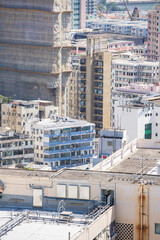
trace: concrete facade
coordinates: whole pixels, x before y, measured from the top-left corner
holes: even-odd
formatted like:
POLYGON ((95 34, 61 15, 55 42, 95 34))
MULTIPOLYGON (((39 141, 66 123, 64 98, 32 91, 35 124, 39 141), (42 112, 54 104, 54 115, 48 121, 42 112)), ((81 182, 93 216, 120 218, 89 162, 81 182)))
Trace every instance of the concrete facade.
POLYGON ((96 136, 99 136, 100 129, 110 127, 110 109, 111 87, 111 53, 107 51, 107 41, 105 37, 92 35, 87 37, 87 51, 86 55, 81 56, 80 64, 79 97, 79 117, 85 119, 89 122, 95 123, 96 131, 96 136))
POLYGON ((149 83, 153 83, 155 84, 159 82, 159 62, 154 62, 156 63, 134 59, 130 60, 119 59, 115 59, 113 60, 112 61, 112 84, 113 88, 118 87, 129 86, 130 83, 135 82, 149 83))
POLYGON ((160 87, 154 84, 136 83, 130 83, 130 85, 128 86, 122 87, 118 87, 114 90, 112 90, 112 100, 111 119, 111 123, 113 128, 114 126, 115 112, 115 108, 117 105, 116 103, 120 104, 118 105, 123 105, 128 104, 126 103, 132 101, 135 99, 139 99, 144 98, 148 96, 152 97, 151 98, 155 95, 155 96, 159 94, 160 92, 160 87))
POLYGON ((71 29, 76 29, 85 28, 86 14, 86 0, 71 0, 71 7, 73 11, 72 15, 71 16, 71 29))
POLYGON ((94 152, 95 129, 95 125, 84 121, 56 117, 55 119, 46 119, 36 123, 37 124, 33 124, 33 136, 35 139, 35 152, 34 150, 35 155, 34 159, 36 163, 41 164, 48 165, 52 167, 52 169, 56 169, 66 167, 72 167, 84 165, 92 163, 94 152))
POLYGON ((160 121, 159 123, 160 109, 159 104, 154 103, 150 102, 143 103, 135 100, 135 101, 128 103, 129 104, 119 106, 119 104, 118 103, 116 108, 115 106, 115 113, 114 126, 117 128, 121 128, 126 129, 127 133, 127 142, 129 142, 135 139, 135 138, 148 139, 153 139, 154 141, 158 141, 159 139, 159 133, 160 121))
POLYGON ((27 163, 35 161, 34 160, 34 139, 32 139, 25 135, 17 135, 12 132, 7 132, 5 133, 1 133, 0 136, 0 165, 1 167, 5 167, 11 165, 27 163))
POLYGON ((86 15, 89 16, 93 16, 91 17, 95 16, 93 17, 97 16, 97 2, 99 1, 95 0, 86 0, 86 15))
POLYGON ((126 142, 126 130, 121 129, 117 129, 112 128, 108 129, 103 129, 100 131, 100 135, 98 147, 98 157, 101 158, 106 158, 110 155, 111 155, 115 152, 122 148, 122 146, 125 146, 126 142))
POLYGON ((31 135, 30 134, 26 127, 27 122, 34 119, 38 119, 47 118, 58 115, 58 107, 53 106, 51 101, 46 101, 39 100, 31 101, 22 101, 18 100, 8 104, 6 103, 2 104, 2 111, 1 124, 2 128, 6 128, 6 127, 10 128, 10 130, 14 131, 17 133, 25 133, 29 135, 31 135))
POLYGON ((151 61, 159 61, 160 49, 160 15, 159 10, 160 12, 160 6, 157 6, 155 10, 150 10, 148 16, 148 28, 147 45, 147 59, 151 61))
POLYGON ((0 30, 0 69, 1 67, 0 76, 1 79, 0 84, 1 94, 16 99, 28 100, 41 98, 41 99, 53 101, 55 105, 60 107, 61 114, 64 115, 64 107, 65 103, 63 98, 65 89, 66 83, 70 75, 70 17, 71 11, 70 0, 55 0, 57 1, 49 0, 46 4, 42 0, 38 2, 32 1, 26 4, 26 1, 5 1, 0 1, 0 19, 2 26, 0 30))
POLYGON ((67 116, 73 119, 78 119, 79 115, 78 114, 78 106, 79 102, 78 97, 79 81, 80 67, 80 56, 76 55, 77 56, 72 56, 72 73, 67 85, 68 89, 68 111, 67 116))
POLYGON ((89 28, 101 30, 110 33, 115 33, 119 34, 137 36, 147 38, 147 22, 145 21, 134 21, 134 22, 127 20, 115 19, 105 19, 101 20, 97 19, 99 20, 87 20, 86 23, 86 27, 89 28))
MULTIPOLYGON (((159 175, 155 176, 148 175, 144 172, 143 176, 133 171, 133 173, 125 172, 113 172, 114 169, 120 161, 111 156, 111 171, 97 171, 67 170, 61 170, 58 172, 47 172, 0 169, 2 198, 0 198, 0 206, 21 207, 36 208, 35 195, 37 189, 41 195, 41 205, 38 209, 51 210, 57 209, 58 203, 63 199, 66 205, 66 211, 86 213, 92 211, 95 207, 103 202, 107 203, 111 201, 110 196, 114 196, 114 206, 109 208, 109 211, 102 215, 86 228, 73 238, 79 240, 83 239, 92 240, 96 238, 109 239, 111 238, 109 230, 105 229, 112 221, 116 220, 116 227, 114 231, 117 233, 116 239, 151 240, 159 240, 159 234, 156 230, 157 224, 160 224, 159 220, 160 182, 159 175), (103 232, 105 236, 99 234, 103 232)), ((126 146, 125 151, 128 157, 130 147, 126 146)), ((136 149, 134 144, 131 146, 133 155, 136 149)), ((152 154, 159 151, 152 149, 152 154)), ((138 164, 141 164, 140 159, 138 164)), ((103 161, 110 161, 108 159, 103 161)))

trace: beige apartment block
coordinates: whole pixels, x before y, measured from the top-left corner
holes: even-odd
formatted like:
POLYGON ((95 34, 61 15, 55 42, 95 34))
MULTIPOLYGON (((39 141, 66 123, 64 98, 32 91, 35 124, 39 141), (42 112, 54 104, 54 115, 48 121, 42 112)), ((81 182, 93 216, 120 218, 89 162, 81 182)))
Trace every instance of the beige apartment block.
POLYGON ((156 6, 158 7, 154 10, 149 11, 148 18, 148 28, 147 45, 147 59, 151 61, 159 61, 160 51, 160 6, 156 6))
POLYGON ((111 61, 112 57, 111 53, 107 51, 107 40, 105 35, 89 35, 87 39, 87 51, 86 55, 81 55, 80 66, 79 89, 79 114, 80 118, 83 118, 90 122, 95 123, 96 127, 96 136, 98 136, 100 129, 105 128, 110 128, 110 117, 111 87, 111 61))
POLYGON ((78 109, 78 92, 79 84, 78 86, 79 81, 80 69, 80 56, 77 55, 77 56, 72 59, 72 73, 67 85, 68 87, 68 111, 66 115, 71 118, 73 119, 77 119, 79 118, 78 109))
POLYGON ((31 119, 40 118, 50 118, 53 116, 58 115, 58 108, 52 105, 52 102, 48 101, 37 100, 33 101, 24 101, 18 100, 9 104, 7 103, 2 104, 1 113, 1 124, 2 128, 6 128, 6 127, 13 131, 17 133, 23 133, 25 132, 25 128, 26 122, 30 121, 31 119))

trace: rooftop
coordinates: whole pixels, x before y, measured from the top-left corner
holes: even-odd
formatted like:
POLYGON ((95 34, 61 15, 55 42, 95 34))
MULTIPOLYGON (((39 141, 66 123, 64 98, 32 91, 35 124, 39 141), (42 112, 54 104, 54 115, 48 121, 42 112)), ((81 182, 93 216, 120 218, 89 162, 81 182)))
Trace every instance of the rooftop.
POLYGON ((117 165, 110 168, 110 171, 114 172, 133 173, 137 173, 142 174, 140 173, 146 174, 154 168, 160 160, 160 149, 138 149, 133 153, 132 153, 127 156, 118 164, 117 165))
POLYGON ((146 66, 159 67, 159 63, 158 61, 156 62, 145 61, 139 60, 135 59, 137 60, 130 60, 118 59, 114 59, 113 61, 112 59, 112 64, 117 64, 126 65, 130 65, 135 66, 142 65, 146 66))
POLYGON ((51 119, 43 119, 37 123, 36 124, 37 126, 41 126, 48 129, 61 128, 70 127, 87 126, 85 125, 89 126, 93 126, 95 125, 86 121, 73 119, 67 118, 58 117, 56 116, 55 118, 51 119))
POLYGON ((160 170, 159 172, 155 174, 155 170, 157 166, 160 166, 159 161, 160 163, 160 142, 154 142, 153 140, 143 139, 136 139, 131 142, 124 146, 124 147, 113 154, 93 167, 92 170, 97 171, 104 171, 109 173, 110 174, 112 173, 114 177, 113 181, 117 182, 116 178, 117 178, 122 181, 122 175, 123 177, 123 181, 126 181, 126 178, 134 183, 135 183, 141 180, 141 179, 145 179, 146 181, 150 181, 154 180, 154 183, 160 185, 160 174, 159 176, 160 170))
MULTIPOLYGON (((0 238, 3 240, 14 240, 12 239, 21 240, 28 240, 26 239, 35 240, 45 240, 43 239, 51 240, 55 239, 56 240, 68 240, 69 232, 71 237, 79 231, 81 230, 81 229, 85 224, 84 216, 82 215, 75 215, 75 214, 71 217, 75 220, 73 220, 69 222, 61 221, 62 220, 66 220, 61 218, 62 214, 63 213, 61 213, 58 218, 58 213, 49 212, 37 211, 30 211, 32 210, 28 211, 28 217, 23 219, 23 221, 12 229, 12 231, 8 231, 7 234, 4 235, 0 238), (37 212, 39 215, 39 217, 37 217, 37 212)), ((0 226, 4 225, 5 224, 12 219, 16 219, 17 216, 22 213, 22 212, 10 209, 0 209, 0 226)))

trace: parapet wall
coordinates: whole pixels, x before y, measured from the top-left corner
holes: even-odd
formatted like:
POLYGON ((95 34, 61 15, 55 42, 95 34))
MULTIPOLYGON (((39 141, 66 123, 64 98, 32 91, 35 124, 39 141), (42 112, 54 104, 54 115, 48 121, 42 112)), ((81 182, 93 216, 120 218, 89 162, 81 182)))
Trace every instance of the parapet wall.
POLYGON ((46 0, 48 1, 40 0, 1 0, 0 5, 0 7, 5 7, 27 9, 33 9, 47 11, 59 11, 64 10, 64 11, 69 9, 70 5, 70 0, 46 0))

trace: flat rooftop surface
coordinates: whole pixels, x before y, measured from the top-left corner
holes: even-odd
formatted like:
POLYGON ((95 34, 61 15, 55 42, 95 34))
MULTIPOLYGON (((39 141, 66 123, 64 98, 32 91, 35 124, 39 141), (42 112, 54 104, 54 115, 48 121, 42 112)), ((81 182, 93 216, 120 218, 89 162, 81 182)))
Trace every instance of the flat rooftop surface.
MULTIPOLYGON (((18 225, 1 237, 1 240, 68 240, 69 231, 71 237, 75 234, 84 226, 83 224, 73 223, 62 223, 54 221, 33 220, 29 219, 30 220, 25 220, 19 225, 18 225)), ((4 210, 3 212, 1 208, 0 213, 0 227, 11 219, 11 210, 4 210)))
POLYGON ((134 153, 130 154, 115 166, 112 167, 108 170, 112 172, 127 173, 137 173, 142 174, 140 173, 146 174, 154 168, 160 160, 160 149, 137 149, 134 153))
POLYGON ((47 224, 39 222, 24 222, 17 226, 11 231, 7 233, 8 234, 1 237, 2 240, 68 240, 68 235, 70 231, 71 235, 72 236, 82 228, 74 225, 58 224, 60 225, 55 224, 51 224, 47 223, 47 224))

